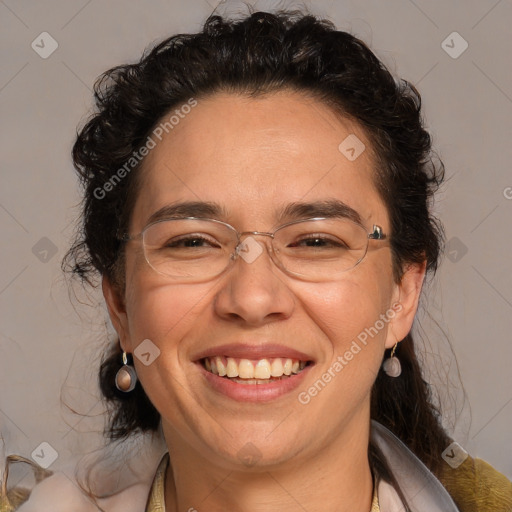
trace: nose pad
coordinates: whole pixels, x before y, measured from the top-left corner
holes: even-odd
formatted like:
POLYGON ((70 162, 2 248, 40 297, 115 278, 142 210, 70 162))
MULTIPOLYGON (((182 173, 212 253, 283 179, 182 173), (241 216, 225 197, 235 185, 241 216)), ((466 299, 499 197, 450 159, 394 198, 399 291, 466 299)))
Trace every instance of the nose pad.
MULTIPOLYGON (((260 242, 250 235, 247 235, 244 239, 239 241, 238 245, 236 246, 234 255, 234 259, 241 258, 248 264, 252 263, 261 256, 261 255, 265 250, 264 246, 265 244, 260 242)), ((267 250, 271 251, 270 247, 267 244, 267 250)))

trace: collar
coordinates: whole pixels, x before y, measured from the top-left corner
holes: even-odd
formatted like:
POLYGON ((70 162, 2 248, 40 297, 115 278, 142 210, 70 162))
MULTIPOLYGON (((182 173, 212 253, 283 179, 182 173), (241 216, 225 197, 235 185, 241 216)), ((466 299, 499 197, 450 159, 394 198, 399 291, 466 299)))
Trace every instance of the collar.
MULTIPOLYGON (((371 420, 371 440, 381 451, 387 462, 390 469, 394 476, 411 512, 460 512, 446 489, 427 467, 408 449, 404 443, 389 430, 378 422, 371 420)), ((404 506, 394 488, 387 483, 381 480, 378 489, 379 502, 382 512, 399 512, 404 510, 404 506)))
MULTIPOLYGON (((390 431, 378 422, 371 420, 371 442, 376 444, 385 457, 392 472, 412 512, 459 512, 451 497, 443 486, 424 464, 390 431)), ((404 510, 404 506, 395 489, 389 484, 376 476, 372 504, 370 512, 398 512, 404 510)), ((165 504, 164 495, 166 471, 169 465, 169 455, 167 452, 162 458, 158 466, 149 494, 145 512, 165 512, 165 504)))
MULTIPOLYGON (((145 512, 165 512, 165 501, 164 497, 165 483, 165 475, 170 462, 169 453, 166 453, 162 458, 158 466, 149 494, 145 512)), ((378 480, 376 477, 375 481, 373 498, 370 512, 380 512, 377 490, 378 486, 378 480)))
POLYGON ((145 512, 165 512, 165 502, 164 498, 165 482, 165 477, 169 462, 169 453, 166 453, 162 458, 159 464, 150 490, 146 507, 145 512))

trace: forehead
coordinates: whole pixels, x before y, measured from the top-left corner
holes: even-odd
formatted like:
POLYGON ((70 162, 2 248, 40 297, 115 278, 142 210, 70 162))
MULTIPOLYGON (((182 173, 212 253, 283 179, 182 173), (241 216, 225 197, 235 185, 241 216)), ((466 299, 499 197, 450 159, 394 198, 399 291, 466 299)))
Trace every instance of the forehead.
POLYGON ((168 205, 185 201, 202 201, 219 203, 222 207, 224 221, 243 222, 273 225, 279 215, 290 203, 323 201, 333 199, 342 201, 359 213, 363 221, 378 215, 380 223, 384 224, 385 209, 373 183, 374 165, 370 144, 362 128, 355 122, 340 116, 319 101, 295 92, 280 92, 254 98, 239 94, 217 93, 208 97, 197 99, 197 105, 183 113, 178 106, 163 118, 152 135, 156 144, 145 159, 141 173, 140 188, 132 218, 132 228, 142 229, 150 217, 158 210, 168 205), (172 123, 164 124, 175 113, 172 123))

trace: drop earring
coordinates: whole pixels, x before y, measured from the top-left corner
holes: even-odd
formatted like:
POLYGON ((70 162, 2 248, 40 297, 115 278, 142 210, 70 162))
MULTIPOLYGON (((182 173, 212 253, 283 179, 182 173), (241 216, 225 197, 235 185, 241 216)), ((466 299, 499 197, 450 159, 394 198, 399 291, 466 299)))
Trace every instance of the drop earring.
POLYGON ((122 356, 123 365, 117 372, 115 378, 115 384, 118 390, 126 393, 130 392, 134 389, 138 379, 134 366, 128 364, 127 355, 124 350, 122 356))
POLYGON ((390 357, 384 361, 382 367, 386 374, 391 377, 395 378, 401 375, 401 364, 399 359, 394 355, 398 345, 398 341, 393 348, 390 357))

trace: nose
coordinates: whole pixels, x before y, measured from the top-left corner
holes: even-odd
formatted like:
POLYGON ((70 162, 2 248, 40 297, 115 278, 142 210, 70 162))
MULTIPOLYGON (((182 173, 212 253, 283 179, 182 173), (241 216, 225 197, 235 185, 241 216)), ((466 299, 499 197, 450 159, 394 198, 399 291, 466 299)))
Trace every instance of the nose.
POLYGON ((257 232, 250 235, 243 237, 235 253, 235 260, 230 268, 223 278, 222 285, 215 298, 215 305, 216 313, 224 319, 235 320, 246 325, 256 326, 290 317, 293 311, 295 303, 293 294, 286 283, 286 277, 275 265, 270 256, 270 244, 268 239, 256 240, 257 232))

